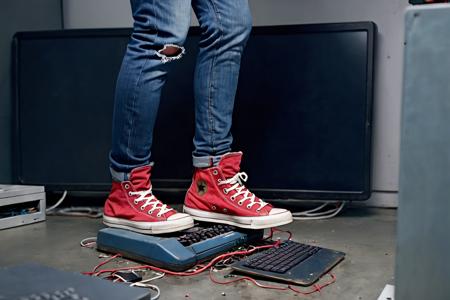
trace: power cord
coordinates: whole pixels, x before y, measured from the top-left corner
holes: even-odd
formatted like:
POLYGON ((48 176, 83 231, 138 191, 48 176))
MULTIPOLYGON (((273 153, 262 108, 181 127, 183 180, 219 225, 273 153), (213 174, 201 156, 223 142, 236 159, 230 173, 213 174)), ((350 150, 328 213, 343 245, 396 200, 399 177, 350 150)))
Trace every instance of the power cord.
POLYGON ((46 213, 48 213, 52 211, 60 205, 65 199, 67 195, 67 190, 64 190, 63 194, 59 200, 58 200, 56 204, 46 209, 46 213))
POLYGON ((96 242, 97 242, 97 238, 95 237, 89 237, 80 241, 80 245, 81 247, 90 248, 95 248, 96 242))
POLYGON ((50 213, 53 215, 65 216, 82 217, 97 218, 101 218, 103 215, 103 209, 99 207, 71 207, 67 208, 64 208, 58 209, 50 213))
POLYGON ((161 293, 161 292, 158 286, 151 284, 148 283, 148 282, 159 279, 165 276, 165 273, 157 273, 157 275, 151 278, 143 280, 139 282, 134 283, 129 286, 134 287, 138 287, 149 288, 156 291, 157 293, 156 295, 151 297, 151 300, 155 300, 158 299, 161 293))
POLYGON ((327 202, 313 209, 301 212, 294 212, 292 213, 294 221, 295 220, 320 220, 332 218, 336 216, 341 212, 345 205, 345 201, 340 201, 342 202, 327 202), (324 211, 320 211, 322 210, 329 205, 334 205, 337 207, 324 211))

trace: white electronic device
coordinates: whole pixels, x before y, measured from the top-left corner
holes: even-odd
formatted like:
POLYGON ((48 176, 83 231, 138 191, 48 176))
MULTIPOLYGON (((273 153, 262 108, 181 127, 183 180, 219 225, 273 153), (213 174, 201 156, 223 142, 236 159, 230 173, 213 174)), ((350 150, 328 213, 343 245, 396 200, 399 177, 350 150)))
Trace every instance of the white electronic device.
POLYGON ((11 185, 0 185, 0 230, 13 227, 29 224, 42 221, 45 221, 46 217, 45 211, 46 207, 46 201, 45 190, 43 186, 11 185))

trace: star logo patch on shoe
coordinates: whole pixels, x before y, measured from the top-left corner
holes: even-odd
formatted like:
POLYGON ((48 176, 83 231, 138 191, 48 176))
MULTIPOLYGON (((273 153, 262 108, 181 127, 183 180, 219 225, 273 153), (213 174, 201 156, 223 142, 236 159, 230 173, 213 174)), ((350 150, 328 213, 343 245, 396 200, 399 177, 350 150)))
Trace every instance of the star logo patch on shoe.
POLYGON ((201 196, 203 196, 207 191, 207 185, 205 181, 200 180, 200 181, 197 182, 197 193, 201 196))

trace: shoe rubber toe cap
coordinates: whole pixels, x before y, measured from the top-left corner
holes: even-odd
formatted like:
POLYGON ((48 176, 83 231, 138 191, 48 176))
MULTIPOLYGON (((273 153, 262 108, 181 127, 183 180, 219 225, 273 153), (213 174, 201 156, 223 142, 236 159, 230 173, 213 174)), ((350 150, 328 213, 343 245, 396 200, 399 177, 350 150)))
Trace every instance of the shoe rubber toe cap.
POLYGON ((279 208, 272 208, 269 213, 269 215, 274 215, 290 213, 288 210, 279 208))
POLYGON ((191 219, 193 223, 193 220, 191 216, 187 214, 183 213, 177 213, 172 215, 167 218, 168 221, 175 221, 183 219, 186 219, 186 221, 189 219, 191 219))

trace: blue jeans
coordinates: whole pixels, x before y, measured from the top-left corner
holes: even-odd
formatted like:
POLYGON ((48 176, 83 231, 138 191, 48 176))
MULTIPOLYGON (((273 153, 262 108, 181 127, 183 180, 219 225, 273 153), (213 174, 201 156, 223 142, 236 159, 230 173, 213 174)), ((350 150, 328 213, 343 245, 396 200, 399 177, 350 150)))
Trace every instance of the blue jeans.
POLYGON ((252 27, 250 9, 246 0, 131 0, 131 4, 134 22, 132 35, 125 54, 117 80, 114 107, 112 137, 112 148, 110 154, 111 169, 115 178, 121 180, 126 179, 126 174, 136 167, 150 164, 153 130, 163 86, 172 61, 181 58, 184 52, 183 46, 190 24, 191 4, 198 19, 202 32, 194 76, 195 116, 195 128, 193 160, 194 167, 207 167, 218 160, 221 155, 231 151, 232 136, 230 132, 234 102, 240 66, 241 56, 252 27))

